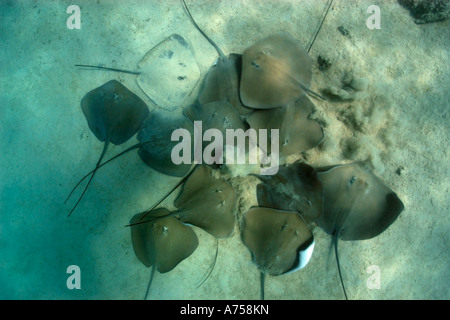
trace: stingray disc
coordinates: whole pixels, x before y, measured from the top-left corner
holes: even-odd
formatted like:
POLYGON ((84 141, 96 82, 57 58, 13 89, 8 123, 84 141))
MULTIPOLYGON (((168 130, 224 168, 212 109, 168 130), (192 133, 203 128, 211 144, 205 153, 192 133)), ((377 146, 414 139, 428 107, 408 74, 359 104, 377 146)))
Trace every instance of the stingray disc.
POLYGON ((200 70, 189 45, 183 37, 177 34, 173 34, 150 50, 138 64, 138 71, 142 72, 137 78, 138 85, 149 98, 160 107, 171 111, 182 105, 187 96, 191 93, 198 81, 200 76, 200 70))

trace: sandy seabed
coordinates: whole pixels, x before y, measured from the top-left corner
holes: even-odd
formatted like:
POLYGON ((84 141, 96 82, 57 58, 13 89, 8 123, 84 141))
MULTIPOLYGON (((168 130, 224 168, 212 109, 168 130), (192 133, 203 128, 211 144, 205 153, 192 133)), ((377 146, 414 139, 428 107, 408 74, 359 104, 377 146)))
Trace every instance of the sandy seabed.
MULTIPOLYGON (((134 256, 129 229, 124 226, 134 214, 148 208, 179 180, 159 173, 144 165, 134 151, 101 170, 74 214, 67 218, 71 206, 62 204, 76 181, 94 166, 103 147, 89 129, 80 107, 80 100, 89 91, 112 79, 117 79, 145 99, 151 109, 156 108, 139 89, 133 75, 84 70, 74 67, 75 63, 100 64, 133 70, 146 52, 173 33, 181 34, 191 45, 203 77, 217 58, 217 53, 188 20, 179 1, 74 1, 81 9, 81 30, 69 30, 66 26, 68 2, 35 0, 14 1, 0 0, 0 147, 0 299, 142 299, 151 273, 134 256), (69 290, 66 285, 68 265, 79 265, 81 272, 81 290, 69 290)), ((310 52, 314 62, 312 89, 336 97, 327 101, 313 100, 316 107, 315 117, 324 125, 325 138, 321 146, 289 160, 303 159, 315 167, 362 160, 368 162, 376 173, 403 201, 405 209, 392 226, 375 239, 355 242, 340 242, 340 258, 348 296, 352 299, 450 299, 450 272, 449 123, 450 92, 449 21, 420 25, 415 24, 408 12, 395 1, 377 2, 381 10, 381 29, 370 30, 366 27, 367 9, 374 1, 338 1, 334 3, 310 52), (379 290, 368 287, 371 266, 378 266, 381 281, 379 290), (331 63, 327 70, 320 71, 316 62, 319 55, 331 63)), ((278 31, 286 31, 306 45, 316 30, 327 1, 229 1, 187 1, 194 19, 225 53, 241 53, 254 42, 278 31)), ((232 238, 220 240, 218 260, 210 278, 198 288, 216 253, 214 238, 196 227, 200 243, 197 251, 167 274, 155 274, 149 299, 259 299, 259 273, 241 240, 237 226, 232 238)), ((316 227, 316 249, 306 269, 288 275, 266 278, 266 299, 343 299, 334 258, 330 253, 330 237, 316 227)), ((237 210, 240 215, 255 203, 256 177, 235 177, 230 181, 238 193, 237 210)), ((137 142, 134 138, 121 146, 111 146, 108 155, 112 155, 137 142)))

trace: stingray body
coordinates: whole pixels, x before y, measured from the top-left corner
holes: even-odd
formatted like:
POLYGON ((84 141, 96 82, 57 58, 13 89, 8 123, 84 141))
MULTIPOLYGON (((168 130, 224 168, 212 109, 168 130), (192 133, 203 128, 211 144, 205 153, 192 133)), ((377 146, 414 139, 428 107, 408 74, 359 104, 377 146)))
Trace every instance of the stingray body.
MULTIPOLYGON (((253 128, 257 130, 262 129, 270 130, 275 129, 279 130, 279 153, 281 158, 284 159, 289 156, 295 154, 311 149, 317 146, 322 142, 324 135, 321 125, 315 120, 309 119, 314 110, 314 106, 307 96, 303 95, 295 101, 285 106, 271 109, 261 110, 257 110, 246 116, 246 122, 253 128)), ((271 152, 270 147, 267 152, 271 152)), ((270 142, 268 146, 272 145, 270 142)))
POLYGON ((387 229, 398 217, 405 207, 396 194, 371 172, 360 163, 353 163, 346 165, 340 165, 318 169, 318 177, 323 187, 323 214, 317 221, 318 225, 326 232, 332 235, 339 276, 346 299, 347 297, 339 262, 338 247, 338 240, 361 240, 370 239, 377 236, 387 229))
MULTIPOLYGON (((152 267, 151 277, 148 286, 146 296, 147 296, 153 277, 155 270, 157 270, 161 273, 165 273, 170 271, 176 267, 179 263, 191 255, 196 249, 198 245, 198 239, 195 233, 191 227, 187 226, 174 217, 166 217, 144 224, 132 225, 131 232, 133 247, 137 258, 147 267, 152 267)), ((165 209, 161 208, 154 211, 154 216, 164 216, 170 212, 165 209)), ((131 224, 138 222, 142 218, 142 214, 136 214, 130 221, 131 224)))
MULTIPOLYGON (((144 120, 149 113, 147 105, 135 94, 119 82, 115 80, 111 80, 86 94, 81 101, 81 107, 88 123, 89 128, 100 141, 105 143, 103 150, 88 182, 81 196, 69 214, 73 212, 78 204, 81 200, 101 163, 110 143, 119 145, 130 139, 140 128, 144 120)), ((69 195, 67 201, 79 183, 78 183, 69 195)))
POLYGON ((267 274, 274 276, 290 273, 305 267, 311 257, 314 246, 314 238, 312 233, 304 221, 296 212, 277 210, 269 208, 254 207, 248 210, 244 215, 242 229, 242 240, 251 253, 253 261, 258 267, 261 273, 261 298, 264 298, 264 276, 267 274))
POLYGON ((240 97, 243 104, 248 107, 262 109, 272 108, 286 105, 297 100, 300 96, 306 92, 317 95, 309 89, 312 74, 311 69, 311 60, 306 51, 300 46, 299 42, 286 32, 282 32, 270 36, 259 41, 244 51, 242 59, 242 72, 240 84, 240 97))
POLYGON ((219 57, 214 65, 209 70, 202 84, 198 98, 199 104, 203 105, 211 102, 220 101, 225 101, 231 104, 239 114, 244 115, 250 113, 253 109, 248 108, 242 104, 239 95, 239 91, 241 72, 242 56, 239 54, 231 54, 227 57, 223 52, 211 38, 207 36, 194 20, 185 2, 182 1, 186 13, 195 27, 216 50, 219 55, 219 57))
POLYGON ((189 44, 180 34, 173 34, 150 50, 142 59, 138 64, 138 69, 139 74, 136 80, 139 86, 142 90, 152 101, 163 109, 174 110, 182 105, 185 100, 193 90, 199 79, 200 75, 200 71, 189 44))
POLYGON ((222 179, 213 177, 211 168, 205 165, 202 165, 197 167, 190 177, 186 181, 179 197, 175 200, 174 204, 179 210, 177 214, 183 222, 191 224, 201 228, 212 235, 217 238, 222 238, 230 236, 234 230, 235 222, 234 212, 235 198, 235 193, 233 187, 226 181, 222 179))
POLYGON ((277 174, 270 176, 260 175, 256 176, 262 181, 257 186, 257 194, 258 206, 263 207, 272 208, 281 210, 298 212, 307 223, 312 222, 318 219, 322 214, 322 186, 317 176, 315 169, 305 163, 297 162, 290 165, 286 165, 280 166, 277 174))
MULTIPOLYGON (((142 129, 138 132, 139 148, 139 154, 144 163, 156 170, 164 174, 177 177, 182 177, 188 173, 192 165, 193 153, 193 147, 185 152, 190 151, 190 155, 186 155, 187 161, 184 163, 174 163, 172 156, 172 152, 179 141, 172 141, 172 135, 176 129, 182 129, 189 133, 187 139, 193 138, 194 128, 193 123, 183 115, 177 116, 169 112, 162 110, 154 110, 144 122, 142 129)), ((194 145, 192 141, 190 145, 194 145)))
POLYGON ((346 165, 339 165, 328 168, 318 169, 318 177, 322 184, 323 188, 323 197, 324 207, 323 214, 317 222, 320 227, 326 232, 330 234, 335 234, 340 240, 362 240, 372 238, 380 234, 390 226, 398 217, 404 208, 403 204, 396 194, 371 172, 364 167, 360 162, 346 165))
POLYGON ((177 216, 182 222, 196 226, 204 230, 217 238, 222 238, 229 237, 233 232, 235 225, 234 207, 235 205, 235 192, 232 186, 226 181, 220 178, 215 178, 212 174, 212 169, 206 165, 197 165, 194 170, 188 177, 184 183, 180 194, 173 204, 179 209, 164 216, 155 215, 153 211, 147 211, 144 215, 145 219, 138 224, 158 220, 167 216, 177 216))

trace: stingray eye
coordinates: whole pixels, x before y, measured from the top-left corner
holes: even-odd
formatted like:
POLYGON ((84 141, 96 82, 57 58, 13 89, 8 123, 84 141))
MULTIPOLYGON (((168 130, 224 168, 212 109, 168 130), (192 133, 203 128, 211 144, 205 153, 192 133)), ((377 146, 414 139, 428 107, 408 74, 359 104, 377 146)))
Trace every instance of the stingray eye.
POLYGON ((114 101, 118 101, 119 99, 119 95, 116 93, 114 93, 113 98, 114 101))
POLYGON ((261 66, 259 64, 258 65, 254 59, 252 62, 252 66, 256 68, 257 69, 261 69, 261 66))
POLYGON ((348 182, 349 186, 353 185, 357 178, 356 176, 352 176, 349 180, 348 182))
POLYGON ((168 228, 165 226, 163 226, 163 230, 162 230, 164 235, 166 235, 168 232, 168 228))

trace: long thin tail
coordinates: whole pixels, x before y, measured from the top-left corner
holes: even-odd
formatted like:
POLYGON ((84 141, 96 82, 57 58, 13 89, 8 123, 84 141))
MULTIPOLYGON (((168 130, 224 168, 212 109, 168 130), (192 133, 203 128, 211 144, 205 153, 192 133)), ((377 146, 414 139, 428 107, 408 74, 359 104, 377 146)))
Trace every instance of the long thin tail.
POLYGON ((261 271, 260 272, 260 300, 264 300, 265 298, 265 273, 261 271))
POLYGON ((207 275, 206 276, 197 287, 197 288, 199 287, 208 279, 212 272, 215 266, 217 259, 218 255, 218 251, 219 245, 217 237, 215 240, 216 248, 214 259, 212 263, 209 271, 207 275))
POLYGON ((168 197, 186 181, 191 175, 195 170, 197 168, 198 164, 194 167, 194 168, 183 177, 173 188, 156 203, 149 209, 145 212, 145 214, 139 219, 142 220, 149 214, 160 204, 168 197))
POLYGON ((333 0, 328 0, 328 2, 326 6, 325 12, 321 21, 310 43, 307 48, 307 52, 309 53, 318 35, 325 20, 330 8, 332 4, 333 0))
POLYGON ((222 50, 218 47, 214 41, 206 35, 203 31, 197 24, 193 18, 184 0, 180 0, 182 1, 182 4, 190 20, 195 27, 205 38, 215 49, 221 57, 226 57, 222 50))
MULTIPOLYGON (((109 140, 106 140, 104 146, 103 150, 99 159, 96 165, 94 170, 92 172, 91 178, 90 178, 81 195, 76 203, 73 207, 68 215, 69 218, 72 213, 73 213, 77 206, 80 202, 84 196, 97 170, 100 166, 102 160, 108 148, 109 144, 109 140)), ((71 193, 72 195, 72 193, 75 188, 74 188, 71 193)))
POLYGON ((333 234, 333 240, 334 244, 335 254, 337 265, 339 276, 342 287, 346 301, 348 298, 344 284, 344 282, 342 276, 340 265, 338 251, 338 232, 335 232, 334 236, 333 234))
POLYGON ((92 69, 101 70, 118 72, 123 73, 136 75, 140 75, 142 73, 138 71, 133 71, 121 69, 113 68, 109 67, 97 66, 93 65, 75 64, 76 67, 80 67, 92 69))
POLYGON ((71 196, 76 189, 81 183, 83 181, 92 174, 94 174, 98 169, 117 158, 127 152, 140 147, 143 145, 140 143, 126 149, 115 156, 104 162, 102 164, 98 163, 96 167, 79 180, 78 182, 73 188, 68 196, 64 202, 65 205, 71 196))
POLYGON ((152 267, 150 279, 147 286, 146 292, 144 298, 144 300, 147 300, 150 289, 154 276, 156 267, 154 263, 154 265, 152 267))

